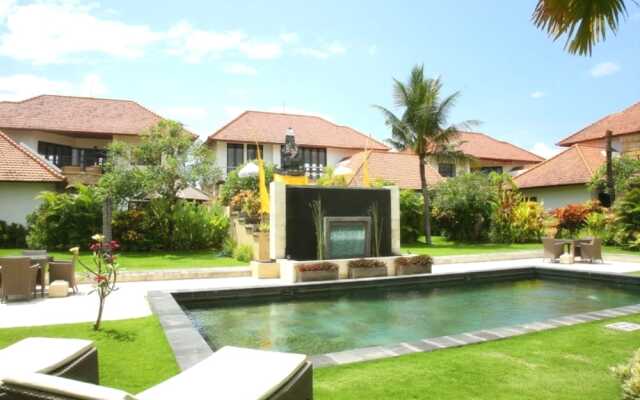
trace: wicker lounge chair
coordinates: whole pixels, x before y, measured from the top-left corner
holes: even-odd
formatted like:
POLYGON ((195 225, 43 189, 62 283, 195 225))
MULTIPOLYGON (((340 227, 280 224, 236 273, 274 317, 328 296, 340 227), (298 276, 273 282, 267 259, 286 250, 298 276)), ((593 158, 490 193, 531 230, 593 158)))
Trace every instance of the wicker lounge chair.
POLYGON ((40 265, 32 265, 30 257, 0 257, 0 282, 1 302, 6 302, 10 296, 17 296, 31 298, 35 297, 36 283, 40 265))
POLYGON ((602 239, 597 238, 593 238, 587 243, 584 242, 580 243, 581 252, 581 256, 582 260, 587 260, 591 263, 598 261, 603 262, 602 251, 602 239))
POLYGON ((62 280, 68 282, 70 288, 72 288, 74 293, 78 293, 75 270, 75 259, 69 263, 68 261, 62 262, 49 262, 49 282, 53 282, 57 280, 62 280))
POLYGON ((547 259, 551 262, 556 262, 559 258, 564 252, 564 242, 558 241, 552 238, 544 238, 542 239, 544 251, 543 259, 547 259))
MULTIPOLYGON (((67 378, 89 383, 99 383, 97 350, 92 342, 87 340, 73 339, 49 338, 32 337, 20 341, 3 349, 0 349, 0 385, 5 377, 18 373, 40 373, 67 378)), ((0 399, 11 398, 2 396, 3 392, 0 386, 0 399)))
POLYGON ((312 386, 312 366, 305 355, 264 351, 232 347, 228 346, 221 349, 200 363, 174 377, 135 396, 122 391, 42 374, 27 373, 13 375, 4 379, 1 387, 15 400, 32 400, 37 399, 60 400, 80 399, 97 400, 166 400, 173 399, 208 400, 212 399, 241 400, 275 399, 282 400, 309 400, 313 399, 312 386))
POLYGON ((40 264, 41 268, 38 274, 37 281, 37 285, 41 286, 41 294, 44 298, 44 294, 46 283, 46 273, 49 262, 53 261, 53 257, 48 255, 47 250, 22 250, 22 256, 30 257, 33 264, 40 264))

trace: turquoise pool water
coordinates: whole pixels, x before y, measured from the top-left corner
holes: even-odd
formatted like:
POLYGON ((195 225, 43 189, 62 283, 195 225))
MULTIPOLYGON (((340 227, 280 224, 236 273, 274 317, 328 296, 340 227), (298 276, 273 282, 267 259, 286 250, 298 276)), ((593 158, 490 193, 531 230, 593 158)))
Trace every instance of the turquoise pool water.
POLYGON ((538 279, 439 287, 419 286, 407 288, 389 288, 361 289, 308 296, 292 299, 285 299, 266 297, 185 305, 185 310, 213 349, 228 345, 304 353, 312 355, 376 345, 382 345, 530 322, 566 315, 640 303, 640 290, 634 288, 610 286, 593 282, 538 279))

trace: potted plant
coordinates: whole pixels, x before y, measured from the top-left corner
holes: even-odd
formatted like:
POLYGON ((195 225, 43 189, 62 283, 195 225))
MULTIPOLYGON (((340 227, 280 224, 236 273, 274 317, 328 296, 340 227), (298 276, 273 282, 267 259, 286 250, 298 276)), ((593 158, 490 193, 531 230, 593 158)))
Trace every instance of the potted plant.
POLYGON ((387 276, 387 267, 385 263, 381 261, 373 259, 359 259, 353 260, 348 262, 348 276, 352 279, 387 276))
POLYGON ((432 268, 433 260, 431 256, 427 255, 416 255, 418 256, 406 257, 400 257, 396 258, 394 262, 396 269, 396 275, 403 275, 424 274, 432 272, 432 268))
POLYGON ((319 281, 334 280, 338 279, 339 268, 337 264, 330 262, 320 262, 316 263, 301 264, 297 266, 298 275, 298 281, 303 282, 319 281))

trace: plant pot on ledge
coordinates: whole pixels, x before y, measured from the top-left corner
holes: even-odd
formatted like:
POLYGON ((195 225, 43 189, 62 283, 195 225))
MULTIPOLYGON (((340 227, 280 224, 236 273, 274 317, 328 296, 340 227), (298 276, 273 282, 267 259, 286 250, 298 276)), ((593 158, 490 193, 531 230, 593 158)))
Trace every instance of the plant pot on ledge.
POLYGON ((353 260, 348 263, 348 277, 351 279, 365 278, 378 277, 383 277, 388 275, 387 268, 386 264, 378 260, 366 259, 360 259, 358 260, 353 260))
POLYGON ((326 262, 320 262, 322 263, 302 264, 297 267, 297 274, 298 278, 297 281, 302 282, 325 281, 334 280, 338 280, 339 274, 339 269, 337 264, 326 262))
POLYGON ((433 260, 430 256, 426 255, 419 255, 421 256, 407 257, 399 257, 394 260, 396 271, 396 275, 400 276, 403 275, 426 274, 432 272, 432 268, 433 260))

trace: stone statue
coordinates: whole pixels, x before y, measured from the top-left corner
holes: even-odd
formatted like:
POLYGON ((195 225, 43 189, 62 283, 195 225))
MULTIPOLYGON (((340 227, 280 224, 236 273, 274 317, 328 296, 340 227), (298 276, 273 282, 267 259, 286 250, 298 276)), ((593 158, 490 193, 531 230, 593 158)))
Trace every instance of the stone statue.
POLYGON ((281 168, 277 170, 277 173, 284 175, 288 175, 295 176, 304 174, 302 154, 295 142, 295 135, 292 128, 288 128, 287 133, 285 138, 285 142, 281 157, 281 168))

